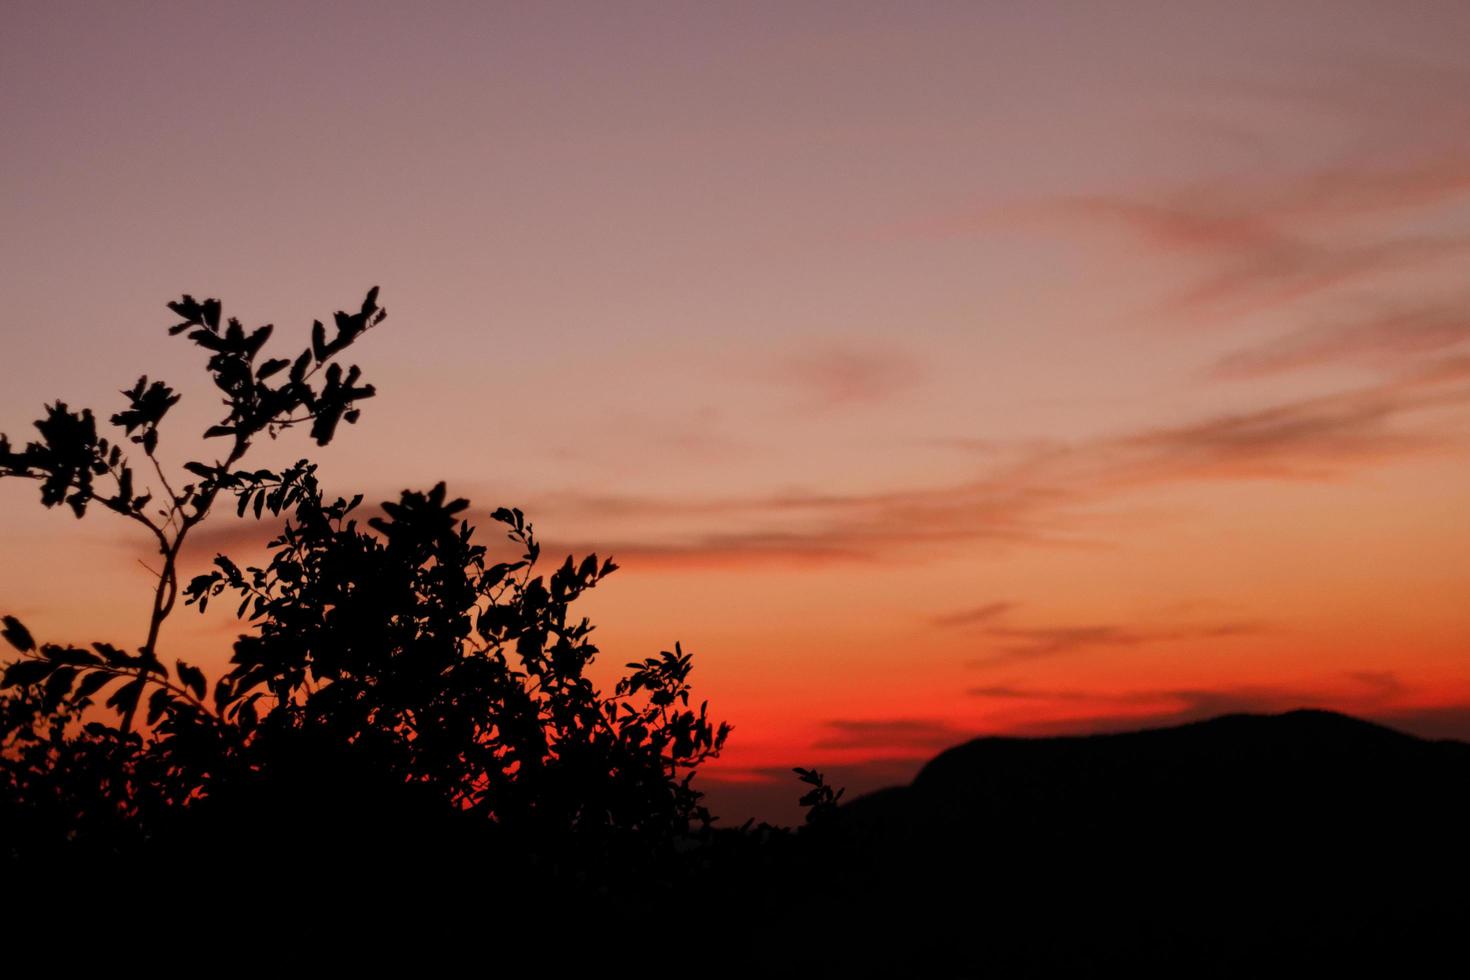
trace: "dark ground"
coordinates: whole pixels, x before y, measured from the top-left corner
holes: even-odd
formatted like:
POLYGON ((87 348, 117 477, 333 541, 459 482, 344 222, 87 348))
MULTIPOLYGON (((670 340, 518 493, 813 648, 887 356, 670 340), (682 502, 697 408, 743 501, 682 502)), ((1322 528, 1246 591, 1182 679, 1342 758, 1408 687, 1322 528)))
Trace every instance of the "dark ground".
MULTIPOLYGON (((403 826, 401 832, 342 814, 316 828, 319 846, 242 856, 219 853, 202 840, 192 861, 166 872, 149 862, 121 870, 104 894, 94 881, 50 889, 66 922, 100 954, 120 933, 153 952, 159 966, 298 964, 308 969, 438 972, 453 965, 491 976, 1078 976, 1465 975, 1470 934, 1470 744, 1423 740, 1335 713, 1304 711, 1274 716, 1235 715, 1178 727, 1123 734, 1038 739, 984 738, 947 750, 924 767, 912 784, 853 799, 829 823, 795 834, 727 831, 668 862, 615 857, 594 874, 568 855, 475 852, 452 834, 403 826)), ((11 928, 10 943, 41 935, 11 928)))

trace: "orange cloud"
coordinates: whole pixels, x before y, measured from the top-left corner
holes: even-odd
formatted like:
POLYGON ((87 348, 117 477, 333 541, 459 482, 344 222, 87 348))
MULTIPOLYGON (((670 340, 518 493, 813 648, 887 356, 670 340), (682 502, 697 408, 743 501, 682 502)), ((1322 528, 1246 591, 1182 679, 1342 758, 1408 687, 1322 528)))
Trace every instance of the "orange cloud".
POLYGON ((1098 195, 1070 197, 1049 204, 1040 210, 1071 220, 1117 226, 1164 253, 1193 255, 1207 262, 1210 270, 1171 297, 1166 308, 1174 312, 1223 311, 1237 313, 1277 306, 1395 270, 1422 266, 1470 251, 1470 237, 1425 235, 1404 223, 1414 210, 1443 205, 1470 194, 1470 157, 1453 155, 1393 169, 1351 168, 1319 171, 1273 184, 1215 182, 1172 191, 1153 201, 1098 195), (1374 217, 1381 225, 1367 231, 1351 222, 1374 217))
POLYGON ((1259 635, 1269 630, 1261 624, 1248 622, 1229 622, 1212 625, 1185 626, 1153 630, 1141 630, 1121 625, 1107 624, 1029 627, 988 627, 983 634, 996 642, 996 652, 969 662, 971 667, 988 667, 1016 661, 1026 661, 1095 648, 1129 648, 1149 644, 1171 643, 1259 635))
POLYGON ((918 718, 889 718, 884 719, 844 719, 830 720, 823 723, 825 734, 812 744, 812 748, 829 749, 932 750, 959 743, 972 734, 941 720, 918 718))
POLYGON ((1462 299, 1439 307, 1428 307, 1375 316, 1344 323, 1330 323, 1299 329, 1265 344, 1238 351, 1218 361, 1209 371, 1212 376, 1225 379, 1249 379, 1342 362, 1381 364, 1384 360, 1438 351, 1470 340, 1470 303, 1462 299))
MULTIPOLYGON (((1097 526, 1079 515, 1085 507, 1134 488, 1199 481, 1336 479, 1373 466, 1442 452, 1464 444, 1463 433, 1433 423, 1433 410, 1470 407, 1470 356, 1442 358, 1382 383, 1256 410, 1077 443, 1027 447, 1017 458, 974 480, 926 488, 863 494, 786 494, 701 499, 545 494, 552 527, 556 516, 614 518, 630 529, 586 539, 547 538, 547 554, 610 554, 644 569, 826 564, 932 558, 967 544, 1040 547, 1075 547, 1097 544, 1089 535, 1097 526), (693 530, 658 530, 656 520, 672 515, 693 523, 693 530), (718 523, 718 531, 698 527, 718 523)), ((205 528, 191 541, 195 555, 261 543, 271 532, 247 521, 205 528)))
MULTIPOLYGON (((1018 443, 1013 453, 985 452, 989 470, 970 480, 913 489, 847 494, 789 492, 697 498, 546 492, 520 502, 545 530, 595 523, 601 530, 593 536, 571 530, 542 539, 547 555, 598 553, 645 571, 711 567, 816 566, 870 562, 931 560, 969 546, 1078 548, 1105 545, 1106 518, 1088 514, 1088 508, 1138 488, 1206 481, 1272 480, 1319 481, 1345 478, 1365 469, 1446 452, 1467 445, 1461 426, 1445 424, 1442 411, 1470 409, 1470 355, 1451 355, 1421 364, 1379 383, 1256 409, 1072 443, 1018 443)), ((217 551, 257 548, 275 532, 274 524, 222 519, 191 536, 189 557, 205 561, 217 551)), ((476 501, 481 527, 489 529, 488 513, 496 501, 476 501)))
POLYGON ((801 406, 808 410, 823 410, 881 402, 916 384, 922 375, 919 366, 912 354, 902 349, 862 349, 844 344, 825 346, 789 356, 776 370, 774 377, 798 389, 801 406))
POLYGON ((945 628, 973 626, 990 622, 1017 608, 1018 603, 1009 601, 995 601, 971 608, 934 617, 931 621, 932 625, 945 628))

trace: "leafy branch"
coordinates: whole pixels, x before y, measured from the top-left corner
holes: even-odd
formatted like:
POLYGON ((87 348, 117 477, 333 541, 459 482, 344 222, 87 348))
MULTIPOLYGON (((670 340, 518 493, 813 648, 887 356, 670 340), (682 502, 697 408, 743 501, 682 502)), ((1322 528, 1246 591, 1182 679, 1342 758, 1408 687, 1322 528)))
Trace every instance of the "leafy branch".
MULTIPOLYGON (((168 503, 161 510, 148 510, 156 492, 139 492, 134 470, 120 442, 99 435, 92 410, 71 411, 63 401, 46 406, 46 416, 34 424, 40 437, 18 451, 0 433, 0 477, 21 477, 41 481, 41 503, 48 508, 65 504, 80 519, 93 501, 148 528, 162 556, 146 634, 136 659, 123 669, 136 678, 136 685, 107 703, 121 713, 123 732, 131 730, 143 687, 167 682, 168 673, 155 656, 162 626, 174 607, 179 589, 177 563, 188 534, 207 518, 219 492, 261 484, 275 476, 265 471, 249 474, 231 472, 259 435, 309 421, 317 445, 329 444, 341 420, 356 423, 360 412, 355 403, 376 394, 372 385, 360 384, 361 372, 355 365, 344 371, 333 359, 386 316, 373 287, 356 313, 335 313, 335 334, 329 339, 321 321, 313 322, 310 345, 294 358, 259 358, 275 328, 268 324, 248 332, 236 318, 221 323, 222 305, 216 298, 199 301, 188 295, 167 305, 183 320, 169 328, 210 353, 206 367, 228 411, 203 433, 205 438, 229 437, 231 448, 223 460, 185 462, 182 468, 199 479, 175 490, 157 454, 161 422, 182 397, 166 384, 143 377, 123 393, 128 405, 109 419, 148 460, 168 503), (97 477, 111 477, 114 490, 105 493, 96 484, 97 477), (312 385, 317 373, 323 373, 324 384, 312 385)), ((195 669, 181 662, 175 674, 184 687, 195 669)), ((149 716, 158 715, 150 702, 149 716)))

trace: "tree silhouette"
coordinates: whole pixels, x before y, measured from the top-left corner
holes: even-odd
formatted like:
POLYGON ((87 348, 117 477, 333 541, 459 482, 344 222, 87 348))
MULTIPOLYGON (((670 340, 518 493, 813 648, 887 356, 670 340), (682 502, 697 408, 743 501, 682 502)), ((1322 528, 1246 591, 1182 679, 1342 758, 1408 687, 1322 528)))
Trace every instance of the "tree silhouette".
POLYGON ((0 435, 0 476, 39 480, 43 505, 69 507, 80 519, 95 502, 147 528, 162 558, 145 640, 136 648, 38 643, 14 616, 4 616, 3 636, 20 655, 5 668, 0 702, 6 859, 14 866, 172 856, 225 840, 235 855, 274 856, 303 844, 356 861, 364 835, 410 842, 466 834, 516 852, 591 867, 617 856, 664 853, 711 821, 691 781, 700 763, 719 753, 731 729, 691 702, 691 657, 680 648, 628 665, 608 695, 586 673, 598 653, 587 618, 571 615, 570 605, 617 567, 593 554, 543 573, 534 529, 520 510, 501 508, 492 515, 519 554, 494 562, 467 519, 468 501, 451 498, 442 483, 425 492, 406 491, 363 521, 360 497, 327 497, 309 460, 276 470, 240 467, 254 441, 303 424, 323 447, 375 392, 339 355, 385 318, 374 287, 355 313, 337 312, 334 331, 314 322, 309 346, 290 359, 263 356, 271 325, 247 332, 234 318, 221 324, 221 303, 187 296, 168 306, 183 319, 171 328, 210 354, 206 367, 227 411, 203 436, 226 441, 222 459, 184 462, 191 481, 175 487, 157 453, 160 424, 181 396, 164 383, 140 377, 111 421, 123 438, 103 437, 91 411, 48 405, 36 439, 18 451, 0 435), (200 609, 227 598, 250 629, 236 640, 229 669, 210 686, 201 668, 160 654, 160 630, 180 596, 200 609), (264 567, 241 567, 225 555, 181 586, 179 564, 183 543, 222 498, 233 499, 238 515, 283 520, 264 567), (146 490, 127 454, 139 449, 158 485, 146 490))

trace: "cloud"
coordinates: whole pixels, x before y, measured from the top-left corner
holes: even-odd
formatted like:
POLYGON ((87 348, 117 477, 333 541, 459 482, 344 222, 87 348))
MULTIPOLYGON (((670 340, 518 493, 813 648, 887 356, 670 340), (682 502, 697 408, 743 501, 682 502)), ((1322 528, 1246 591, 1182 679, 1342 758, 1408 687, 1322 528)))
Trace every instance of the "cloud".
POLYGON ((1015 609, 1020 604, 1010 601, 995 601, 971 608, 934 617, 931 621, 932 625, 945 628, 972 626, 992 621, 1015 609))
POLYGON ((627 463, 630 458, 650 457, 665 460, 673 457, 694 462, 724 462, 752 455, 754 446, 735 432, 730 415, 714 405, 684 407, 679 413, 654 412, 624 408, 610 411, 587 421, 587 427, 566 441, 546 446, 547 455, 560 461, 611 467, 627 463))
POLYGON ((1245 413, 1222 416, 1180 426, 1156 429, 1124 437, 1098 448, 1097 463, 1104 469, 1099 478, 1107 482, 1130 483, 1226 478, 1321 479, 1352 468, 1425 452, 1440 442, 1434 434, 1394 427, 1415 405, 1389 392, 1366 391, 1301 401, 1245 413))
MULTIPOLYGON (((1470 356, 1444 356, 1375 384, 1263 408, 1069 443, 1024 444, 971 479, 925 487, 865 493, 796 492, 686 498, 570 492, 536 494, 521 504, 544 531, 563 521, 596 520, 605 533, 544 538, 546 554, 610 554, 642 568, 805 566, 933 559, 966 547, 1097 547, 1107 544, 1097 533, 1109 519, 1088 510, 1126 491, 1188 482, 1256 480, 1324 481, 1344 478, 1365 469, 1465 446, 1463 427, 1436 420, 1437 411, 1470 408, 1470 356)), ((275 530, 250 522, 224 521, 190 539, 193 555, 258 544, 275 530)), ((476 506, 482 528, 488 525, 489 506, 476 506)))
POLYGON ((842 719, 825 721, 823 726, 827 733, 812 744, 815 749, 867 749, 900 750, 940 748, 962 742, 973 735, 943 721, 932 719, 896 718, 858 720, 842 719))
POLYGON ((1038 207, 1038 211, 1071 221, 1120 228, 1148 247, 1171 256, 1188 256, 1205 264, 1193 282, 1177 290, 1164 306, 1170 313, 1241 313, 1279 306, 1401 269, 1419 267, 1470 252, 1470 236, 1424 233, 1415 222, 1416 213, 1470 196, 1470 155, 1449 154, 1394 168, 1360 166, 1320 170, 1277 181, 1217 181, 1171 190, 1150 200, 1100 194, 1065 197, 1038 207))
POLYGON ((986 631, 986 635, 1001 642, 995 654, 971 662, 971 666, 981 666, 1017 659, 1033 659, 1095 647, 1131 647, 1154 641, 1153 637, 1118 626, 1108 625, 1026 628, 994 628, 986 631))
POLYGON ((1343 287, 1369 281, 1400 270, 1422 268, 1444 259, 1458 259, 1470 252, 1470 236, 1409 236, 1373 243, 1324 245, 1308 241, 1282 241, 1276 245, 1240 253, 1216 272, 1177 293, 1165 306, 1173 313, 1217 312, 1231 314, 1245 314, 1279 307, 1343 287))
POLYGON ((686 501, 621 500, 613 510, 624 514, 668 512, 719 520, 727 529, 641 539, 637 535, 560 550, 593 550, 670 565, 818 564, 924 558, 979 543, 1008 547, 1096 547, 1094 519, 1085 516, 1085 509, 1120 493, 1144 487, 1203 481, 1272 480, 1320 481, 1344 478, 1364 469, 1446 451, 1465 444, 1459 427, 1436 425, 1434 411, 1470 407, 1470 357, 1443 357, 1377 384, 1253 410, 1069 444, 1033 444, 973 480, 923 488, 863 494, 791 494, 686 501))
POLYGON ((1209 368, 1209 376, 1224 379, 1256 378, 1342 362, 1381 367, 1400 359, 1442 350, 1470 339, 1470 318, 1463 293, 1425 301, 1425 276, 1457 275, 1470 246, 1463 210, 1470 202, 1470 75, 1462 65, 1440 66, 1382 58, 1356 57, 1318 63, 1312 70, 1296 66, 1279 79, 1229 81, 1216 94, 1218 101, 1264 99, 1274 112, 1308 113, 1315 123, 1341 126, 1338 157, 1329 163, 1287 173, 1219 177, 1150 191, 1073 195, 1039 203, 1019 216, 1056 218, 1074 228, 1098 228, 1126 235, 1171 265, 1174 277, 1161 302, 1170 323, 1198 324, 1271 310, 1318 321, 1317 326, 1296 326, 1275 339, 1223 357, 1209 368), (1328 300, 1361 304, 1366 294, 1381 308, 1374 315, 1341 322, 1321 322, 1319 308, 1328 300))
POLYGON ((650 533, 647 537, 627 534, 550 542, 547 551, 594 551, 646 562, 642 567, 677 568, 715 566, 822 565, 921 559, 947 552, 962 544, 1077 546, 1080 542, 1043 517, 1050 503, 1059 503, 1067 492, 987 480, 955 486, 838 497, 808 497, 798 502, 787 496, 751 497, 719 519, 722 524, 743 524, 735 530, 650 533))
POLYGON ((208 561, 216 554, 237 555, 241 553, 264 552, 266 544, 278 535, 284 521, 268 518, 264 520, 236 519, 232 514, 226 515, 222 509, 211 514, 212 521, 193 530, 186 539, 181 557, 186 562, 208 561))
MULTIPOLYGON (((1230 711, 1258 711, 1277 710, 1282 705, 1297 705, 1305 699, 1311 701, 1320 695, 1295 688, 1256 686, 1225 688, 1180 688, 1146 689, 1116 692, 1037 688, 999 684, 971 688, 967 692, 970 696, 987 700, 1087 703, 1104 706, 1137 705, 1155 706, 1169 705, 1163 716, 1184 718, 1203 717, 1230 711)), ((1076 718, 1037 723, 1045 726, 1077 724, 1076 718)), ((1139 715, 1129 714, 1121 717, 1136 719, 1139 715)))
POLYGON ((971 687, 966 692, 970 697, 1000 700, 1015 700, 1026 701, 1039 700, 1046 701, 1091 700, 1094 696, 1085 692, 1056 690, 1039 691, 1007 684, 997 684, 971 687))
POLYGON ((545 554, 597 554, 617 558, 620 564, 636 563, 643 570, 671 569, 680 570, 699 567, 816 566, 874 561, 883 541, 858 542, 840 533, 752 531, 692 535, 664 541, 641 541, 631 538, 592 538, 573 540, 548 540, 542 548, 545 554))
POLYGON ((794 387, 799 392, 800 406, 807 410, 825 410, 867 405, 883 402, 918 383, 922 373, 912 354, 899 350, 860 349, 849 345, 830 345, 788 356, 777 368, 775 374, 778 380, 794 387))
POLYGON ((1406 687, 1396 674, 1390 671, 1348 671, 1345 676, 1368 689, 1376 699, 1388 700, 1405 693, 1406 687))
POLYGON ((1026 628, 1010 627, 989 627, 983 634, 995 642, 995 652, 968 662, 971 667, 988 667, 1016 661, 1040 659, 1095 648, 1126 648, 1165 643, 1182 643, 1262 634, 1269 631, 1264 625, 1248 622, 1228 622, 1215 624, 1179 626, 1161 629, 1143 630, 1120 625, 1047 626, 1026 628))
POLYGON ((1091 498, 1135 486, 1202 480, 1273 479, 1322 480, 1408 456, 1436 453, 1463 443, 1457 431, 1426 424, 1426 417, 1438 409, 1470 407, 1470 357, 1454 356, 1430 362, 1381 383, 1240 412, 1046 449, 1012 468, 1008 479, 1028 481, 1031 485, 1066 487, 1091 498))
POLYGON ((1299 329, 1267 343, 1233 353, 1217 361, 1209 373, 1220 379, 1250 379, 1337 363, 1381 364, 1385 359, 1400 358, 1442 350, 1470 340, 1470 299, 1446 304, 1370 317, 1345 323, 1330 323, 1299 329))
POLYGON ((1380 723, 1423 738, 1432 739, 1450 739, 1470 741, 1470 704, 1453 704, 1447 705, 1401 708, 1371 713, 1368 717, 1380 723))

